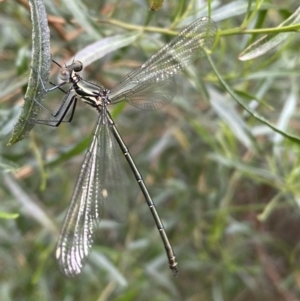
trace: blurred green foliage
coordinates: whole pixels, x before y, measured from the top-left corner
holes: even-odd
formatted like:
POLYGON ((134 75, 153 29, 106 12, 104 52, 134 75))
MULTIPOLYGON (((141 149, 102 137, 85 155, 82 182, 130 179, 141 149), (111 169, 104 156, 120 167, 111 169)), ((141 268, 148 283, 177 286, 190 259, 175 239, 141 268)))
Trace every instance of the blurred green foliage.
MULTIPOLYGON (((0 209, 1 213, 0 226, 0 300, 9 300, 86 300, 144 300, 235 301, 300 300, 300 210, 300 191, 299 144, 286 139, 253 117, 236 102, 219 82, 207 59, 200 60, 176 79, 178 93, 172 104, 157 112, 142 112, 129 106, 111 108, 118 127, 145 179, 165 225, 179 262, 179 275, 175 279, 169 270, 162 244, 149 211, 132 178, 131 210, 126 224, 118 224, 105 216, 88 263, 79 277, 70 280, 63 277, 56 266, 53 250, 88 141, 96 119, 96 113, 83 104, 79 105, 73 122, 55 129, 36 125, 29 137, 11 147, 6 146, 22 105, 31 63, 31 23, 27 0, 0 2, 0 152, 0 209)), ((132 70, 140 65, 171 38, 173 33, 209 11, 219 27, 219 38, 212 52, 212 58, 218 71, 230 87, 252 111, 256 112, 281 130, 299 136, 299 104, 299 34, 292 35, 275 49, 254 60, 242 62, 236 58, 251 43, 260 37, 259 33, 278 26, 297 9, 298 1, 212 1, 205 4, 201 1, 164 1, 162 8, 156 12, 149 11, 147 1, 94 1, 90 0, 56 1, 45 0, 51 36, 51 50, 53 58, 62 64, 75 56, 81 49, 103 38, 120 34, 139 33, 137 39, 130 45, 108 54, 85 69, 83 76, 110 88, 132 70)), ((47 94, 45 104, 56 107, 62 98, 62 92, 47 94)), ((53 66, 52 81, 57 81, 57 67, 53 66)))

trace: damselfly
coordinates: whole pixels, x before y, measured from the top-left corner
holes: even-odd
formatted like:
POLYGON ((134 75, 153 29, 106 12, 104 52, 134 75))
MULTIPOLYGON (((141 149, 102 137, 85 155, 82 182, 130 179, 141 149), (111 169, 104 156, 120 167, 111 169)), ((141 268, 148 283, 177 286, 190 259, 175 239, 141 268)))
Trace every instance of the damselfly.
POLYGON ((69 88, 58 110, 53 115, 53 120, 36 120, 32 122, 53 126, 59 126, 62 121, 72 121, 77 101, 79 99, 96 109, 99 115, 98 120, 94 129, 89 147, 84 159, 79 176, 77 180, 68 211, 56 247, 56 258, 62 273, 69 277, 80 273, 92 246, 95 230, 99 224, 104 207, 114 214, 117 220, 123 220, 126 210, 124 195, 127 189, 123 184, 126 177, 118 158, 123 153, 147 202, 165 247, 170 267, 175 276, 178 272, 175 255, 155 206, 146 187, 145 183, 117 129, 107 107, 122 101, 126 101, 137 108, 147 110, 156 110, 161 108, 172 100, 176 92, 173 76, 191 64, 193 60, 201 56, 212 47, 216 33, 216 25, 209 17, 198 19, 182 31, 174 38, 146 61, 141 67, 130 73, 119 83, 113 89, 109 90, 85 80, 78 73, 84 68, 79 61, 75 61, 71 64, 61 68, 60 73, 61 83, 47 89, 41 79, 42 85, 46 92, 52 91, 68 84, 69 88), (68 111, 71 118, 65 120, 68 111))

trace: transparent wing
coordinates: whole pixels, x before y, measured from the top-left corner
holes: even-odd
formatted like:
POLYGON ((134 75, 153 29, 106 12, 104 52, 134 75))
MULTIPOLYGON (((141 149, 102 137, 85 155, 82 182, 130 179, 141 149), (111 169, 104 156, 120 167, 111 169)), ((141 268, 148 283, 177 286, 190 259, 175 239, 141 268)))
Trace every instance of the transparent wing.
MULTIPOLYGON (((139 86, 152 86, 151 89, 155 87, 157 83, 164 81, 172 77, 192 63, 197 58, 203 56, 205 51, 209 51, 212 46, 215 39, 217 28, 214 22, 209 17, 204 17, 197 20, 183 30, 173 39, 147 60, 142 66, 130 73, 118 84, 111 90, 110 97, 113 102, 121 101, 121 96, 123 96, 129 100, 130 100, 131 91, 135 91, 139 90, 139 86)), ((138 102, 132 102, 138 107, 143 109, 145 103, 151 102, 151 97, 149 99, 138 102)), ((161 100, 161 106, 166 104, 165 100, 161 100)), ((156 101, 158 104, 159 100, 156 101)))
POLYGON ((128 188, 129 186, 128 177, 125 172, 123 164, 121 164, 121 157, 124 161, 121 150, 112 132, 111 127, 106 124, 101 127, 99 138, 99 147, 102 148, 100 155, 99 153, 100 183, 101 192, 105 209, 111 214, 116 221, 122 222, 126 219, 128 210, 128 188))
POLYGON ((111 99, 112 104, 122 101, 126 101, 132 105, 140 109, 147 110, 156 110, 160 109, 169 103, 173 99, 176 94, 176 84, 174 78, 170 78, 164 81, 156 83, 150 83, 147 81, 135 86, 132 89, 128 88, 125 92, 121 92, 111 99))
POLYGON ((100 114, 96 127, 94 131, 90 146, 84 159, 78 179, 76 183, 72 198, 56 248, 56 258, 62 272, 68 277, 70 277, 80 273, 93 244, 94 233, 99 224, 104 206, 112 213, 117 220, 121 221, 125 218, 127 211, 127 203, 126 192, 127 178, 119 160, 122 154, 113 135, 110 128, 106 122, 103 114, 100 114))

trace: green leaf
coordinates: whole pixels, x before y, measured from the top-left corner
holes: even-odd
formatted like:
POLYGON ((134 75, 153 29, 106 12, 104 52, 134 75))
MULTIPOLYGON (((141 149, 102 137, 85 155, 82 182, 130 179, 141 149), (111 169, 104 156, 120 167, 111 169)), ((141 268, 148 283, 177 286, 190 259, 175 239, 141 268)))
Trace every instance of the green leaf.
POLYGON ((137 33, 128 33, 124 34, 116 35, 115 36, 104 38, 98 41, 87 46, 78 52, 75 56, 76 60, 80 60, 85 67, 89 65, 95 61, 105 56, 105 55, 125 46, 132 44, 137 38, 141 34, 137 33))
POLYGON ((89 144, 91 139, 91 136, 86 136, 86 137, 82 139, 82 140, 69 150, 60 155, 59 157, 52 161, 46 164, 47 168, 48 167, 56 166, 83 152, 84 151, 85 151, 89 144))
POLYGON ((79 23, 82 27, 87 32, 89 36, 94 37, 92 38, 97 39, 101 38, 101 34, 96 30, 96 25, 94 21, 89 16, 88 9, 86 5, 80 0, 73 0, 71 1, 67 0, 63 0, 64 3, 67 8, 70 8, 69 11, 74 17, 74 18, 78 24, 79 23))
POLYGON ((243 101, 231 88, 225 81, 221 75, 218 71, 210 56, 208 54, 207 57, 211 65, 219 80, 226 90, 249 114, 261 122, 269 127, 274 131, 280 134, 286 138, 298 144, 300 144, 300 137, 281 131, 281 130, 272 124, 263 117, 261 116, 256 112, 250 109, 243 101))
POLYGON ((46 229, 54 235, 58 234, 57 233, 57 229, 51 218, 43 207, 28 194, 26 192, 20 185, 16 178, 11 174, 7 173, 3 175, 3 182, 6 187, 11 193, 14 197, 20 203, 22 207, 26 212, 28 214, 36 221, 40 223, 46 229))
POLYGON ((46 94, 41 85, 38 75, 39 73, 43 82, 48 82, 51 64, 50 41, 50 36, 45 8, 42 0, 29 0, 32 24, 33 25, 32 34, 33 47, 31 60, 32 62, 32 68, 30 74, 26 93, 24 99, 24 104, 19 119, 15 125, 11 139, 9 141, 8 145, 11 145, 23 139, 27 136, 35 124, 29 121, 36 119, 41 108, 34 100, 41 102, 46 94))
POLYGON ((0 219, 15 219, 19 217, 19 214, 18 213, 14 213, 0 212, 0 219))
MULTIPOLYGON (((279 33, 273 33, 265 35, 253 43, 248 46, 239 56, 238 58, 242 61, 249 60, 260 56, 264 54, 270 50, 274 48, 294 34, 296 32, 281 32, 279 33)), ((278 28, 295 24, 299 21, 300 17, 300 7, 298 7, 298 8, 291 16, 278 26, 278 28)))
POLYGON ((221 96, 216 93, 211 98, 211 105, 214 109, 217 114, 221 117, 232 130, 236 137, 248 148, 255 148, 255 140, 247 126, 244 121, 239 115, 234 108, 231 107, 221 96))

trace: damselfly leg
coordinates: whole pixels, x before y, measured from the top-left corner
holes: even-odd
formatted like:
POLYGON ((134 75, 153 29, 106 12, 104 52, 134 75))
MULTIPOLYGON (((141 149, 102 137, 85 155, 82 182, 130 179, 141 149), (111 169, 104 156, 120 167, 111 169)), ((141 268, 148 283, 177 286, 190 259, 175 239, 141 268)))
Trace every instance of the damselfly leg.
MULTIPOLYGON (((57 85, 51 82, 48 82, 54 87, 46 88, 45 84, 42 79, 38 71, 33 68, 31 69, 36 72, 38 76, 39 81, 43 89, 47 94, 56 90, 62 91, 65 95, 57 109, 53 112, 43 104, 35 99, 34 98, 35 103, 45 110, 53 119, 35 119, 30 122, 37 124, 41 124, 54 127, 58 127, 62 122, 67 123, 71 122, 74 116, 75 111, 77 103, 77 95, 71 87, 67 92, 61 87, 69 82, 65 81, 57 85), (70 115, 67 120, 64 120, 69 111, 71 111, 70 115)), ((56 64, 61 68, 62 68, 55 60, 51 60, 56 64)))

